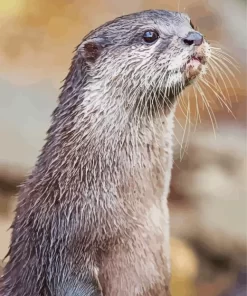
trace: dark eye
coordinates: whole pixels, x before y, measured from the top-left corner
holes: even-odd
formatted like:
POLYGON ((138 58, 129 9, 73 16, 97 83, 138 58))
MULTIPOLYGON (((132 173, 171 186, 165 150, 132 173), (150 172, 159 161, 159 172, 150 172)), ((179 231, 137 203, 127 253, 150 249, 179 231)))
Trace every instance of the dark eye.
POLYGON ((159 37, 158 33, 155 31, 146 31, 143 36, 144 41, 147 43, 152 43, 156 41, 159 37))
POLYGON ((190 27, 191 25, 192 29, 195 29, 195 27, 190 19, 190 27))

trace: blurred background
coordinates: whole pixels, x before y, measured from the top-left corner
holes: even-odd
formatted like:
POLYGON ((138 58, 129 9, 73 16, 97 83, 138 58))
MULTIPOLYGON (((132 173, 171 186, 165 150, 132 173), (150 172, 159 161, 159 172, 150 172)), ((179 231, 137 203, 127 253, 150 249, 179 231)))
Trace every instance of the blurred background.
POLYGON ((175 160, 169 201, 171 214, 172 281, 172 296, 246 296, 246 239, 247 234, 246 137, 246 56, 247 52, 246 39, 246 0, 172 0, 93 0, 89 1, 77 0, 0 0, 0 24, 1 28, 0 49, 0 239, 0 260, 6 255, 10 238, 9 227, 13 218, 18 187, 32 167, 41 148, 50 122, 50 115, 55 106, 61 83, 67 72, 74 48, 88 31, 117 16, 146 9, 157 9, 178 10, 189 14, 194 23, 207 38, 235 59, 233 64, 228 63, 216 76, 223 91, 223 100, 231 105, 232 114, 224 105, 219 104, 216 93, 208 92, 207 96, 217 121, 217 126, 204 104, 200 104, 200 123, 196 118, 196 104, 197 98, 190 89, 186 95, 185 105, 178 109, 176 119, 175 160), (191 109, 190 125, 186 119, 188 105, 191 109), (233 75, 228 78, 223 75, 230 70, 233 75), (234 65, 238 65, 239 71, 235 70, 234 65))

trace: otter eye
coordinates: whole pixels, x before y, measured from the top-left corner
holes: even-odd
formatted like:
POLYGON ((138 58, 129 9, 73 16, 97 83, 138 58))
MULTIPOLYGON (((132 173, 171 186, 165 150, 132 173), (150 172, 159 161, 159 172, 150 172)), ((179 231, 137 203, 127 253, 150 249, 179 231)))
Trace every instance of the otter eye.
POLYGON ((192 29, 195 29, 195 27, 190 19, 190 25, 192 29))
POLYGON ((156 41, 159 37, 158 33, 155 31, 146 31, 143 36, 144 41, 147 43, 152 43, 156 41))

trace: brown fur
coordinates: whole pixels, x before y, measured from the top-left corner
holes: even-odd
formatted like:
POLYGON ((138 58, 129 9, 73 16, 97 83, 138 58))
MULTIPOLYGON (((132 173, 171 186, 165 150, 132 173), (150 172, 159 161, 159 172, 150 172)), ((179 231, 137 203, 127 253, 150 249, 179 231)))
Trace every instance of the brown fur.
POLYGON ((189 82, 184 73, 187 61, 195 52, 195 47, 184 44, 183 40, 192 29, 188 16, 179 13, 163 11, 147 11, 116 19, 90 33, 77 49, 70 71, 65 81, 58 105, 52 116, 52 122, 44 147, 33 171, 19 193, 18 203, 9 253, 9 260, 2 279, 2 295, 7 296, 129 296, 169 296, 170 265, 169 260, 169 218, 167 202, 172 164, 172 135, 175 98, 189 82), (143 32, 154 28, 159 31, 160 37, 155 44, 148 44, 143 41, 143 32))

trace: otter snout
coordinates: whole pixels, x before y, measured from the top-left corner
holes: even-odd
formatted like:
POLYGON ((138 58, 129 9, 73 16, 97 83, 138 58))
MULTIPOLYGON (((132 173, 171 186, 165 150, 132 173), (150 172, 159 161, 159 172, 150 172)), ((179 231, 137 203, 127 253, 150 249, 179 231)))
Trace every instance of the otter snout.
POLYGON ((186 38, 183 40, 186 45, 191 45, 200 46, 203 42, 204 38, 202 34, 196 31, 191 31, 193 32, 189 32, 186 38))

